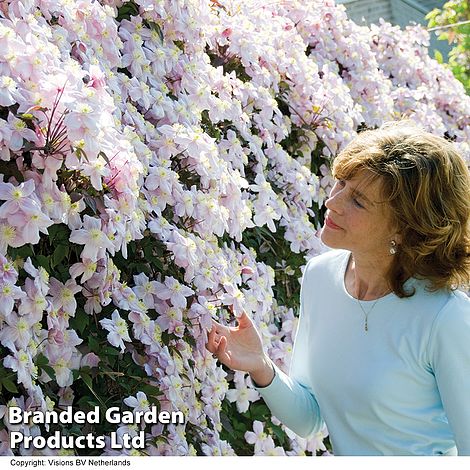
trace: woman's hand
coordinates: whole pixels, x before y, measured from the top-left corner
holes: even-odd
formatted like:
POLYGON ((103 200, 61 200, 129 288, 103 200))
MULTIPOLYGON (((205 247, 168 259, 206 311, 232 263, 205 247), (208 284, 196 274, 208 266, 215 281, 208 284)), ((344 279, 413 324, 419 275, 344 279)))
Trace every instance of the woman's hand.
POLYGON ((264 386, 270 383, 275 374, 269 358, 264 354, 261 337, 249 317, 244 312, 238 320, 238 327, 228 327, 220 324, 213 320, 213 326, 208 336, 208 341, 206 348, 215 355, 225 365, 234 370, 239 370, 248 372, 259 386, 264 386))

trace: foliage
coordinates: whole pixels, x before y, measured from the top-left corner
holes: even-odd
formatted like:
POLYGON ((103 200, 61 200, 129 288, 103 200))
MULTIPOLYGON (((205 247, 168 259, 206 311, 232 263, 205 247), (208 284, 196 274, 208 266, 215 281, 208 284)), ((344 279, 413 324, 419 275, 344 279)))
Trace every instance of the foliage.
MULTIPOLYGON (((452 49, 449 53, 448 61, 448 65, 457 79, 464 85, 467 94, 470 94, 470 4, 468 0, 452 0, 445 3, 441 9, 435 8, 426 17, 429 21, 428 28, 435 28, 442 25, 446 28, 437 29, 438 39, 445 40, 454 45, 452 49)), ((436 57, 442 64, 443 60, 442 55, 436 50, 436 57)))

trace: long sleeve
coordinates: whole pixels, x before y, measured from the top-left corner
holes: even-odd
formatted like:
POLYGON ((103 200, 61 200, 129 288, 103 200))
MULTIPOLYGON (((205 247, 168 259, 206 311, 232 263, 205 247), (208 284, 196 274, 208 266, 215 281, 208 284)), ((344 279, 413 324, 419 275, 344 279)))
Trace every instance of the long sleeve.
POLYGON ((429 349, 431 366, 435 376, 444 409, 453 432, 459 455, 470 455, 470 300, 458 292, 445 306, 436 318, 430 338, 429 349))
MULTIPOLYGON (((320 431, 324 423, 320 413, 319 406, 311 390, 308 368, 309 364, 306 360, 309 341, 310 322, 308 316, 304 312, 301 291, 301 301, 300 316, 297 334, 295 339, 292 359, 289 376, 284 373, 274 364, 275 376, 271 384, 265 387, 255 387, 263 398, 273 414, 285 425, 301 437, 306 437, 313 433, 320 431)), ((302 290, 304 287, 305 275, 302 282, 302 290)))

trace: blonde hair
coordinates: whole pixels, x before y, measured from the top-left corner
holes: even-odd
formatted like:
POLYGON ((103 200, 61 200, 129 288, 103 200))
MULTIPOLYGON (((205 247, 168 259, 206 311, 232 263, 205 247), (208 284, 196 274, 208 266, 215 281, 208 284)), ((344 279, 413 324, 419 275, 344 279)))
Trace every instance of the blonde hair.
POLYGON ((333 163, 333 177, 340 179, 349 179, 362 170, 368 170, 381 182, 384 201, 390 206, 392 217, 403 240, 394 256, 387 278, 391 287, 398 297, 409 297, 415 293, 404 292, 404 283, 409 276, 429 280, 431 290, 468 288, 470 283, 470 173, 465 161, 451 142, 425 131, 410 121, 387 122, 377 130, 368 130, 361 133, 339 153, 333 163))

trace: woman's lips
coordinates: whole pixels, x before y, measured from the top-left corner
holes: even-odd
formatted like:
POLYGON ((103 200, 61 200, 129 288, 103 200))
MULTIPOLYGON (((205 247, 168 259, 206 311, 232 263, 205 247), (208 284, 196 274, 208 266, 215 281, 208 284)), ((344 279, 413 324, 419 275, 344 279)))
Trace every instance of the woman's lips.
POLYGON ((338 230, 339 229, 341 229, 341 227, 340 227, 331 221, 331 220, 328 215, 325 220, 325 225, 326 225, 330 228, 338 230))

